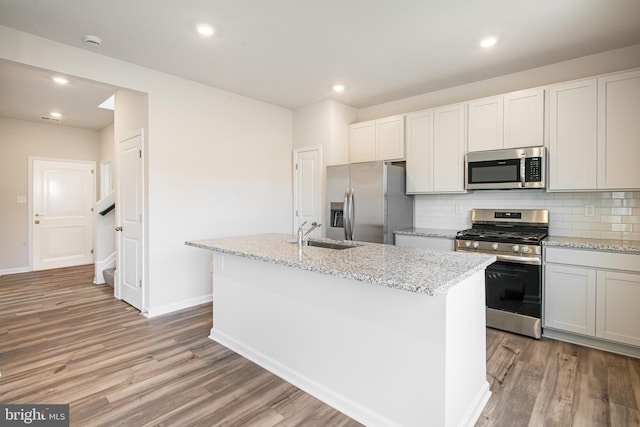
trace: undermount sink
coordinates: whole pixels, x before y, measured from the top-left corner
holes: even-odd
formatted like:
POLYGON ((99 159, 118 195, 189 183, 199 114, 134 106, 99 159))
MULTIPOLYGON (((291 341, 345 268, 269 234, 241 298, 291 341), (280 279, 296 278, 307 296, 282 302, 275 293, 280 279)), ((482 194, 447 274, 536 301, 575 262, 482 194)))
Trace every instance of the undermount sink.
POLYGON ((361 245, 358 244, 350 243, 333 242, 314 240, 310 240, 306 241, 306 246, 323 247, 321 248, 335 249, 340 250, 353 248, 361 245))
MULTIPOLYGON (((310 246, 331 249, 337 250, 341 250, 348 249, 360 246, 362 245, 357 243, 351 242, 332 241, 320 240, 305 240, 304 243, 305 246, 310 246)), ((292 240, 287 243, 297 244, 298 241, 292 240)))

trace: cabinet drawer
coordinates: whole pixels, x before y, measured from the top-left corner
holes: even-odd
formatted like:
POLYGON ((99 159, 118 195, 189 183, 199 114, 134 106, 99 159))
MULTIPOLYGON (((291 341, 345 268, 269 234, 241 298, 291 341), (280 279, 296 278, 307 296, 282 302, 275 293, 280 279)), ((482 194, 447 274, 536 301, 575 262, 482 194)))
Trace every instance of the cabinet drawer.
POLYGON ((593 250, 571 249, 549 247, 545 247, 544 251, 545 255, 544 262, 551 263, 569 264, 574 265, 617 270, 623 270, 636 272, 640 272, 640 255, 624 253, 616 253, 593 250))

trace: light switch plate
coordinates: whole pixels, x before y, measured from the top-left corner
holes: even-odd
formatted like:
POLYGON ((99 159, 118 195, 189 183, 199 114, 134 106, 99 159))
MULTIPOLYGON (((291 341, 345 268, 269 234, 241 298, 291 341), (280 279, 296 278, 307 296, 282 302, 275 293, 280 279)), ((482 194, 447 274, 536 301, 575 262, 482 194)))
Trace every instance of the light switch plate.
POLYGON ((26 196, 17 196, 16 204, 25 204, 27 203, 27 199, 26 196))

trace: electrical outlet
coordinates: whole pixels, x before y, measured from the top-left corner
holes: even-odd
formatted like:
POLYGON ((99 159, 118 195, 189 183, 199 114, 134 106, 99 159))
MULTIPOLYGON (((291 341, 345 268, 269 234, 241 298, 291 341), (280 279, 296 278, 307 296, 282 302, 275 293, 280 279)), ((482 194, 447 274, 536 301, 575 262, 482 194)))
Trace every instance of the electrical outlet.
POLYGON ((455 204, 455 214, 461 214, 462 212, 462 208, 460 204, 455 204))
POLYGON ((584 208, 584 216, 587 217, 594 217, 595 215, 595 206, 593 205, 585 205, 584 208))
POLYGON ((25 196, 17 196, 16 203, 19 204, 26 204, 27 202, 27 197, 25 196))

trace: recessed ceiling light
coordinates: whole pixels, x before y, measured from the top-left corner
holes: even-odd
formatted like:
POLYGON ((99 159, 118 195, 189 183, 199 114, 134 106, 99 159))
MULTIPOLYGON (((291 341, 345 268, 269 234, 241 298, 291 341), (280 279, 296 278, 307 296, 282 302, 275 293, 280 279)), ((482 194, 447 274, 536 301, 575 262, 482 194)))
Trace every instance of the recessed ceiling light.
POLYGON ((338 93, 342 93, 345 89, 345 86, 342 84, 335 84, 333 87, 334 92, 338 93))
POLYGON ((65 78, 60 76, 56 76, 51 79, 56 83, 62 85, 68 84, 68 80, 65 78))
POLYGON ((215 30, 212 25, 206 24, 198 24, 197 29, 198 33, 204 36, 208 37, 213 35, 215 31, 215 30))
POLYGON ((62 116, 62 114, 58 112, 50 112, 50 116, 56 118, 61 118, 62 116))
POLYGON ((480 46, 484 48, 488 48, 493 46, 495 45, 497 41, 497 37, 493 36, 483 38, 480 42, 480 46))

